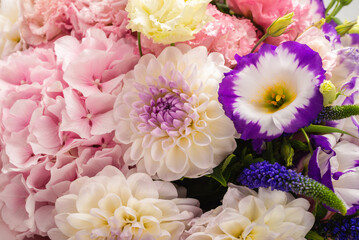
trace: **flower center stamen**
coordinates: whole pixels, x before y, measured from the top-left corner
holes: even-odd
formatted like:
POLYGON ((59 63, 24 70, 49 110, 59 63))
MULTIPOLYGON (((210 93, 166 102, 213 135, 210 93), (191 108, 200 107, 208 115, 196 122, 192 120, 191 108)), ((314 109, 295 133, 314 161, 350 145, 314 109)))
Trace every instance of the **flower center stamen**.
POLYGON ((266 108, 269 113, 272 113, 277 111, 285 107, 291 103, 295 98, 295 93, 288 88, 285 84, 276 84, 276 85, 268 87, 264 92, 263 96, 264 100, 263 107, 266 108))

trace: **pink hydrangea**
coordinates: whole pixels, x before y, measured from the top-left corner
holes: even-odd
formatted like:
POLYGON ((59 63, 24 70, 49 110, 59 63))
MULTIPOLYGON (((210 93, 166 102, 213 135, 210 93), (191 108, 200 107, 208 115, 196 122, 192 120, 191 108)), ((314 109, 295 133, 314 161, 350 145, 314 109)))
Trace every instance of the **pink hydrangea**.
MULTIPOLYGON (((242 19, 222 13, 213 5, 209 3, 207 10, 208 14, 212 16, 213 20, 206 24, 200 32, 196 34, 194 39, 184 42, 194 48, 198 46, 205 46, 209 52, 218 52, 223 54, 225 59, 225 65, 232 68, 236 63, 233 57, 237 54, 241 56, 248 54, 258 40, 258 35, 259 33, 254 25, 247 19, 242 19)), ((148 51, 155 53, 155 55, 159 55, 161 51, 165 48, 165 45, 159 44, 155 44, 149 39, 143 36, 142 46, 148 51)))
POLYGON ((21 34, 26 43, 33 45, 38 45, 52 41, 63 35, 71 34, 79 38, 85 36, 88 29, 94 27, 101 29, 105 32, 107 36, 112 35, 118 38, 122 38, 130 32, 126 27, 128 21, 127 16, 127 12, 124 10, 128 0, 107 0, 103 1, 99 0, 22 0, 21 5, 23 20, 20 28, 21 34))
POLYGON ((75 37, 67 36, 60 38, 47 48, 36 48, 13 54, 0 62, 0 143, 1 165, 0 182, 0 215, 4 222, 0 224, 0 231, 15 235, 18 240, 35 235, 46 236, 49 229, 53 227, 54 221, 53 211, 55 200, 68 190, 69 183, 82 176, 94 176, 106 166, 110 165, 121 169, 125 172, 123 156, 128 147, 114 142, 114 124, 112 114, 115 98, 122 88, 122 77, 133 68, 139 57, 135 52, 135 44, 128 39, 122 39, 115 42, 100 30, 90 29, 83 41, 78 41, 75 37), (80 74, 91 74, 90 80, 80 74), (97 57, 98 65, 93 57, 97 57))
POLYGON ((294 12, 293 23, 287 28, 287 32, 279 37, 274 38, 270 37, 265 42, 276 45, 284 41, 292 41, 309 26, 317 21, 322 17, 324 17, 324 6, 322 1, 316 0, 291 0, 287 1, 277 0, 227 0, 227 3, 234 12, 242 14, 248 18, 252 18, 255 23, 261 26, 265 31, 277 18, 281 17, 290 12, 294 12))

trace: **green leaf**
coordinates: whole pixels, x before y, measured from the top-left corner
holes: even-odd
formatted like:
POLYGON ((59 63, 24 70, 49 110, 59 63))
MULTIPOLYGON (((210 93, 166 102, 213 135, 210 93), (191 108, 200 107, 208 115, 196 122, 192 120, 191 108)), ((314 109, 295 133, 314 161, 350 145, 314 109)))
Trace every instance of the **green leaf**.
POLYGON ((224 172, 233 159, 233 158, 237 157, 233 154, 230 155, 223 161, 221 169, 223 174, 223 172, 224 172))
POLYGON ((291 146, 295 149, 302 151, 308 152, 309 150, 308 145, 303 142, 298 140, 290 139, 289 141, 291 146))
POLYGON ((321 125, 310 125, 310 126, 303 128, 307 133, 320 133, 324 134, 331 133, 340 133, 352 136, 353 137, 357 138, 357 137, 347 132, 334 127, 325 126, 321 125))
POLYGON ((311 231, 309 231, 305 238, 308 240, 324 240, 324 237, 320 236, 317 232, 311 231))
POLYGON ((224 173, 232 161, 236 156, 233 154, 232 154, 228 156, 220 165, 213 169, 213 173, 208 175, 210 177, 214 179, 219 182, 222 186, 227 187, 227 183, 229 175, 229 174, 226 175, 227 177, 224 176, 224 173))

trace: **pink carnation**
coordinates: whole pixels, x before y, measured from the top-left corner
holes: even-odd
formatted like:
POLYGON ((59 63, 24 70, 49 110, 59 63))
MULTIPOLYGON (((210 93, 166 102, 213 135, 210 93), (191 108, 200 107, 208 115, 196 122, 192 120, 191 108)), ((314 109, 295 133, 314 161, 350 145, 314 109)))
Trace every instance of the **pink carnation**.
MULTIPOLYGON (((247 19, 241 19, 222 13, 213 5, 209 3, 207 10, 208 14, 212 16, 213 20, 206 24, 200 32, 196 34, 194 39, 184 42, 193 48, 199 46, 205 46, 209 52, 218 52, 223 54, 225 59, 225 65, 232 68, 236 63, 233 57, 237 54, 241 56, 248 54, 258 40, 257 28, 247 19)), ((143 37, 142 45, 146 50, 154 53, 157 55, 167 46, 160 44, 154 44, 150 39, 143 37)))
POLYGON ((128 23, 127 12, 124 10, 127 4, 127 0, 76 0, 76 2, 70 7, 74 14, 73 13, 71 20, 75 33, 83 37, 89 28, 94 27, 98 28, 102 30, 108 35, 113 34, 120 38, 126 35, 130 31, 125 27, 128 23))
POLYGON ((21 7, 23 14, 23 20, 20 29, 22 36, 26 43, 33 45, 38 45, 52 41, 64 35, 71 34, 79 38, 85 36, 88 29, 94 27, 101 29, 105 32, 107 36, 112 35, 119 39, 130 33, 126 26, 128 22, 127 16, 127 12, 124 10, 127 4, 127 0, 75 0, 21 0, 21 7))
POLYGON ((265 41, 271 44, 277 45, 281 42, 286 41, 292 41, 309 26, 319 20, 324 16, 324 6, 322 1, 316 0, 291 0, 287 1, 275 0, 227 0, 227 3, 234 12, 242 14, 248 18, 252 18, 255 23, 259 25, 265 30, 278 18, 281 17, 290 12, 294 12, 293 23, 287 28, 288 32, 276 38, 269 38, 265 41))
POLYGON ((56 37, 61 34, 68 34, 72 27, 69 21, 70 17, 69 8, 70 4, 76 0, 20 0, 23 19, 20 28, 21 35, 25 42, 31 45, 37 45, 48 42, 56 37))

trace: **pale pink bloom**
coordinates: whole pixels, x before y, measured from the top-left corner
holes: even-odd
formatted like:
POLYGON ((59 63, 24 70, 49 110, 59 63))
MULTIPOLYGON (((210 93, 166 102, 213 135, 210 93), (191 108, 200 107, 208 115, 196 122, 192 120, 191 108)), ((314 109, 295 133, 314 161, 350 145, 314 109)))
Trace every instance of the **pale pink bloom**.
POLYGON ((79 42, 74 38, 69 36, 62 38, 55 42, 55 49, 60 58, 63 63, 64 79, 71 87, 81 92, 86 97, 92 94, 108 93, 112 94, 120 91, 122 84, 122 80, 125 74, 132 69, 139 59, 135 43, 128 39, 121 39, 116 42, 107 38, 105 34, 100 30, 93 29, 88 31, 88 36, 81 41, 83 42, 79 42))
MULTIPOLYGON (((213 5, 209 4, 206 12, 214 18, 204 26, 201 31, 194 35, 194 39, 184 42, 193 48, 199 46, 205 46, 209 52, 218 52, 223 54, 226 66, 233 67, 236 63, 233 57, 237 54, 241 56, 249 54, 257 41, 258 41, 257 30, 249 19, 241 19, 222 13, 213 5)), ((149 51, 154 53, 155 55, 159 55, 162 50, 166 47, 166 45, 153 43, 151 40, 143 36, 142 46, 144 47, 144 51, 149 51)))
POLYGON ((21 0, 21 9, 23 17, 23 21, 21 22, 20 29, 21 34, 26 43, 33 45, 38 45, 52 40, 62 34, 68 34, 73 27, 69 21, 70 18, 69 5, 76 0, 21 0))
POLYGON ((57 199, 62 196, 68 191, 70 183, 80 177, 87 176, 93 177, 104 168, 109 165, 122 168, 124 164, 122 159, 123 151, 122 147, 113 141, 114 133, 105 135, 99 136, 83 141, 77 141, 68 151, 52 156, 42 157, 37 164, 26 169, 20 172, 12 172, 0 175, 0 213, 7 217, 5 222, 7 227, 14 231, 18 239, 23 239, 25 235, 30 236, 34 234, 45 236, 50 229, 55 227, 54 222, 54 204, 57 199), (11 217, 6 215, 12 214, 11 217), (19 192, 14 193, 15 190, 19 192))
POLYGON ((322 1, 316 0, 290 0, 286 1, 278 0, 228 0, 227 3, 234 12, 242 14, 247 17, 250 17, 255 23, 259 25, 265 30, 270 26, 272 22, 290 12, 294 12, 293 23, 287 28, 287 32, 279 37, 271 37, 266 40, 267 43, 277 45, 284 41, 292 41, 309 26, 324 17, 324 6, 322 1))
POLYGON ((323 65, 323 69, 326 70, 326 79, 330 79, 332 75, 331 72, 334 68, 336 65, 336 61, 337 55, 332 47, 332 45, 328 39, 327 41, 325 34, 319 29, 315 27, 311 27, 299 36, 296 41, 300 43, 308 45, 310 48, 318 53, 322 59, 323 65))
POLYGON ((124 10, 127 4, 127 0, 76 0, 70 7, 72 15, 70 15, 72 25, 75 33, 80 36, 84 36, 88 28, 95 27, 101 29, 108 35, 113 34, 120 38, 123 37, 130 32, 126 27, 128 23, 127 12, 124 10))
POLYGON ((194 39, 187 42, 190 46, 194 47, 203 45, 207 47, 209 52, 218 52, 223 54, 226 62, 226 66, 233 67, 236 63, 233 57, 237 54, 242 56, 250 53, 255 44, 258 40, 256 26, 255 28, 249 19, 241 19, 221 13, 215 6, 209 4, 207 11, 214 19, 214 20, 208 23, 200 32, 196 34, 194 39))
POLYGON ((35 230, 34 214, 33 210, 35 203, 31 195, 30 188, 26 187, 25 180, 22 174, 10 173, 12 174, 0 174, 0 214, 1 218, 6 224, 10 230, 16 233, 18 239, 22 239, 24 235, 35 230))
POLYGON ((58 68, 54 51, 52 49, 38 48, 31 49, 21 52, 17 52, 12 54, 4 60, 0 61, 0 88, 2 91, 4 90, 16 88, 18 86, 25 85, 38 84, 42 86, 45 85, 50 85, 56 81, 62 81, 62 74, 60 69, 58 68))
POLYGON ((118 39, 126 36, 130 32, 125 28, 128 22, 127 13, 124 9, 128 0, 107 0, 103 1, 97 0, 21 0, 21 7, 23 18, 20 27, 21 34, 26 43, 33 45, 38 45, 52 41, 64 35, 72 34, 79 39, 86 35, 86 31, 91 27, 95 27, 103 30, 107 36, 111 35, 118 39))
POLYGON ((62 113, 62 122, 60 126, 60 131, 70 131, 78 134, 81 138, 85 138, 87 139, 95 135, 101 135, 107 133, 109 133, 115 129, 115 124, 112 115, 113 107, 116 97, 107 93, 99 93, 93 94, 85 98, 76 91, 70 88, 66 88, 64 91, 64 97, 66 105, 65 109, 62 113))

